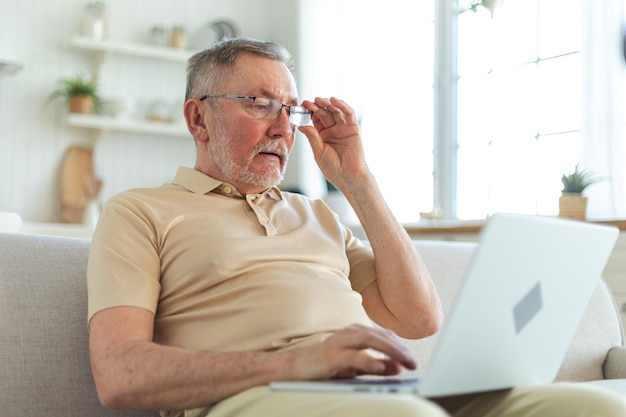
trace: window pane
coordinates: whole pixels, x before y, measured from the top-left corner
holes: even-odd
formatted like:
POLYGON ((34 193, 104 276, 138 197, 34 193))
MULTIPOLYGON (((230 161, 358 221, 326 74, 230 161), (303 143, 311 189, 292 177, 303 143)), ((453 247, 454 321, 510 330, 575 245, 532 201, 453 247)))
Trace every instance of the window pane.
POLYGON ((459 149, 458 168, 459 172, 458 185, 458 217, 464 219, 472 219, 481 218, 499 211, 525 213, 536 213, 536 194, 537 180, 536 157, 536 140, 531 137, 510 138, 491 142, 478 146, 473 146, 459 149))
POLYGON ((459 147, 457 159, 458 180, 457 205, 457 214, 460 219, 483 219, 489 212, 489 177, 490 171, 485 161, 489 159, 487 156, 489 153, 489 144, 485 143, 472 146, 459 147))
POLYGON ((491 47, 484 47, 492 41, 492 23, 489 12, 482 10, 476 12, 466 11, 459 15, 458 22, 458 70, 461 76, 477 73, 484 73, 489 71, 493 65, 493 55, 491 47))
POLYGON ((505 7, 497 8, 493 18, 489 12, 483 8, 479 8, 476 12, 467 11, 460 14, 458 20, 458 71, 461 76, 467 76, 474 73, 486 72, 504 66, 514 65, 534 61, 537 55, 536 1, 524 1, 505 2, 505 7))
POLYGON ((544 58, 579 51, 581 47, 582 0, 539 0, 539 54, 540 58, 544 58))
POLYGON ((580 128, 580 119, 582 104, 582 73, 581 55, 577 54, 560 57, 539 62, 538 67, 538 130, 540 134, 546 134, 576 130, 580 128))
POLYGON ((523 137, 519 138, 511 137, 503 140, 494 141, 491 147, 488 164, 490 168, 489 185, 489 214, 496 212, 536 213, 536 192, 537 182, 536 159, 536 140, 532 137, 523 137))
POLYGON ((572 172, 579 161, 579 142, 580 136, 578 132, 547 136, 538 138, 538 155, 539 159, 538 168, 538 174, 540 179, 537 196, 537 213, 545 215, 556 215, 558 212, 558 198, 560 197, 562 188, 561 177, 564 173, 572 172))
POLYGON ((494 59, 496 68, 506 65, 514 65, 534 61, 537 54, 537 2, 529 0, 507 1, 503 2, 503 7, 496 9, 496 13, 493 20, 494 30, 493 41, 494 45, 493 49, 494 59))
POLYGON ((492 127, 489 120, 493 120, 491 116, 495 106, 493 104, 495 99, 491 81, 492 77, 487 75, 463 78, 459 79, 458 86, 457 109, 457 142, 461 148, 470 145, 474 145, 488 142, 491 138, 492 127))
POLYGON ((535 64, 527 64, 525 65, 494 71, 492 78, 494 97, 491 103, 492 114, 491 121, 492 129, 498 137, 514 136, 535 137, 536 131, 537 73, 535 64))
POLYGON ((512 135, 532 137, 536 135, 536 99, 536 67, 533 63, 516 67, 495 71, 486 76, 462 78, 459 80, 458 95, 458 142, 460 146, 478 141, 490 141, 512 135))

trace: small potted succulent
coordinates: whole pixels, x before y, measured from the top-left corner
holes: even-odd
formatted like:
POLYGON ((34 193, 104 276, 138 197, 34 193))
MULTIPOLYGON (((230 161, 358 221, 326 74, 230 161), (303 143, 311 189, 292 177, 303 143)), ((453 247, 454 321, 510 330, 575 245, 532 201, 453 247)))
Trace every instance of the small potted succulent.
POLYGON ((584 220, 586 217, 587 197, 582 195, 583 191, 591 185, 602 180, 590 171, 581 169, 577 163, 573 173, 567 174, 563 174, 561 180, 563 185, 562 194, 559 200, 559 216, 584 220))
POLYGON ((62 87, 51 94, 50 99, 59 97, 63 97, 67 100, 68 108, 71 113, 84 113, 88 114, 93 112, 94 107, 99 103, 99 99, 97 81, 95 77, 87 78, 84 75, 80 74, 77 76, 60 80, 62 87))

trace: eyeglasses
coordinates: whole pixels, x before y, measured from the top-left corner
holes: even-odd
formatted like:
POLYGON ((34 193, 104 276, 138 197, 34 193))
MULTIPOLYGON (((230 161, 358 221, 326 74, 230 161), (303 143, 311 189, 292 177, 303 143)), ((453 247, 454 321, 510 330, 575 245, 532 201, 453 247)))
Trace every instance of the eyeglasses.
POLYGON ((263 97, 235 95, 205 95, 198 100, 202 101, 208 98, 226 98, 242 100, 250 100, 245 106, 246 113, 258 119, 272 119, 278 117, 283 108, 286 108, 290 123, 297 126, 305 126, 310 124, 312 112, 302 106, 285 104, 275 99, 263 97))

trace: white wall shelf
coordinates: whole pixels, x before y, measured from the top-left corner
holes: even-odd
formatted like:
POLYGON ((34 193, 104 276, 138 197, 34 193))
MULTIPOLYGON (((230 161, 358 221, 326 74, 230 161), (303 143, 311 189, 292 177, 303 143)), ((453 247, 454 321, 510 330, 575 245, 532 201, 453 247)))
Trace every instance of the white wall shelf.
MULTIPOLYGON (((103 59, 113 54, 119 54, 128 56, 174 62, 184 64, 196 51, 164 47, 134 42, 106 39, 100 40, 82 36, 74 36, 69 41, 69 46, 76 49, 98 53, 97 66, 101 67, 103 59)), ((67 115, 66 122, 67 126, 106 131, 188 138, 190 135, 184 123, 177 123, 155 122, 149 120, 135 119, 124 117, 113 117, 91 114, 79 114, 71 113, 67 115)))
POLYGON ((148 134, 172 137, 189 138, 191 137, 185 124, 180 123, 153 122, 146 120, 140 120, 123 118, 119 118, 97 115, 89 115, 70 113, 67 117, 66 121, 69 126, 75 127, 95 129, 99 130, 131 133, 148 134))
POLYGON ((86 37, 77 36, 72 38, 69 43, 74 48, 100 52, 107 53, 113 53, 139 57, 178 62, 185 62, 197 51, 179 49, 132 42, 112 40, 97 40, 86 37))

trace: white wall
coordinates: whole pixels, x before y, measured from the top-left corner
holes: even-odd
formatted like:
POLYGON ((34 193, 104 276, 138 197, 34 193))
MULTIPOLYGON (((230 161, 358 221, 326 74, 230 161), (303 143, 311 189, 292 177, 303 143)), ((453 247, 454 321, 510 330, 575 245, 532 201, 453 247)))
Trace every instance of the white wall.
MULTIPOLYGON (((66 109, 62 100, 47 104, 47 97, 57 86, 60 78, 94 70, 94 55, 67 47, 68 40, 78 32, 84 0, 0 0, 0 58, 16 57, 24 62, 24 69, 18 74, 0 78, 0 211, 18 212, 25 221, 52 222, 59 220, 59 200, 58 173, 64 153, 70 145, 81 144, 94 147, 97 174, 105 181, 101 199, 127 188, 157 186, 170 179, 178 165, 193 165, 195 152, 192 139, 173 138, 106 132, 99 136, 96 131, 66 126, 63 120, 66 109)), ((195 33, 213 20, 227 18, 235 21, 243 35, 277 41, 286 45, 297 56, 297 2, 285 0, 133 0, 108 0, 107 4, 109 21, 109 38, 118 40, 143 41, 153 24, 175 25, 184 23, 193 39, 195 33)), ((184 64, 164 62, 116 55, 106 58, 101 68, 102 96, 117 98, 126 97, 138 102, 162 97, 174 101, 184 96, 184 64)), ((284 186, 296 187, 302 173, 296 166, 291 169, 284 186)))

